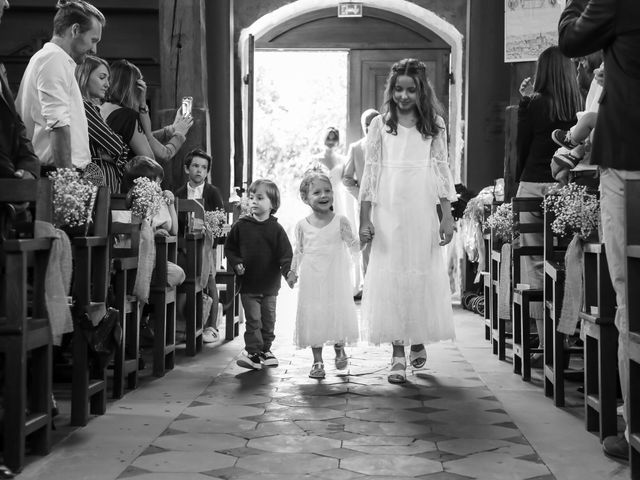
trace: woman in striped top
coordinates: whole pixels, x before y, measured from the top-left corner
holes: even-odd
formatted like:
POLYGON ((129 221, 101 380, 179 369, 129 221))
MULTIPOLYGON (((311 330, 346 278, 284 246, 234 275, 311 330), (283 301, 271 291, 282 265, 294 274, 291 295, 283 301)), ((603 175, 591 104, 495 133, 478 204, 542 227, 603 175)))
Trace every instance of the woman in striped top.
POLYGON ((125 164, 129 155, 129 148, 122 138, 107 125, 100 113, 100 106, 103 102, 109 86, 110 72, 108 63, 103 59, 92 56, 87 56, 85 61, 76 67, 76 76, 83 98, 88 124, 89 141, 92 161, 99 166, 103 174, 105 183, 109 187, 110 193, 119 193, 125 164))

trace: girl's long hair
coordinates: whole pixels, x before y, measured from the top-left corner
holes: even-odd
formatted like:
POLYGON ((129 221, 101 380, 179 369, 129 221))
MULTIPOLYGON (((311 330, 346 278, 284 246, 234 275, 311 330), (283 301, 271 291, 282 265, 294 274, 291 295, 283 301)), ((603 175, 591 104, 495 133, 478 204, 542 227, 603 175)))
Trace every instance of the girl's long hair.
POLYGON ((111 64, 111 72, 109 93, 108 97, 110 102, 129 108, 136 109, 136 94, 137 82, 142 76, 141 70, 132 63, 123 59, 115 61, 111 64))
POLYGON ((91 55, 87 55, 83 63, 76 65, 75 74, 82 96, 86 100, 90 100, 87 87, 89 78, 92 72, 100 66, 104 64, 110 74, 109 64, 104 59, 91 55))
POLYGON ((551 46, 544 50, 539 57, 537 63, 534 86, 534 95, 548 95, 551 99, 551 121, 575 121, 576 112, 582 110, 583 102, 576 77, 576 70, 571 60, 563 55, 558 46, 551 46))
POLYGON ((416 87, 417 97, 416 105, 417 121, 416 127, 423 137, 436 136, 440 130, 436 120, 438 116, 443 116, 443 109, 427 76, 425 64, 416 59, 408 58, 395 63, 392 67, 386 82, 383 104, 381 110, 384 116, 386 124, 389 128, 388 133, 396 135, 398 120, 397 106, 393 98, 393 94, 398 76, 408 76, 413 79, 416 87))

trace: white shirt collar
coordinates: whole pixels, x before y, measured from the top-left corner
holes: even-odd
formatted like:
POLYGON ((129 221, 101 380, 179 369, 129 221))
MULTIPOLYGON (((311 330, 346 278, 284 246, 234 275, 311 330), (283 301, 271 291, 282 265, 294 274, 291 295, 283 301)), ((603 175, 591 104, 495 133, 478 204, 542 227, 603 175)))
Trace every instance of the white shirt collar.
POLYGON ((203 198, 203 192, 205 183, 204 182, 200 185, 196 187, 191 187, 190 183, 188 181, 187 184, 187 189, 188 199, 199 199, 203 198))

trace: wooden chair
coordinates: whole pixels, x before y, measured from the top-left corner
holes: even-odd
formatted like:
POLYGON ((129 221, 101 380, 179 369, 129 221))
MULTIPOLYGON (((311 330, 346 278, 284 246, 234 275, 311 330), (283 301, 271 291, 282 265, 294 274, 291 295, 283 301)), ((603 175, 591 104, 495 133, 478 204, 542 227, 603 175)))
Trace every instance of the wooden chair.
MULTIPOLYGON (((140 339, 140 306, 137 298, 132 294, 135 281, 138 263, 138 249, 140 229, 140 224, 125 223, 110 221, 110 239, 113 274, 112 280, 114 307, 119 310, 123 336, 121 344, 117 350, 114 359, 113 384, 112 394, 113 398, 121 398, 124 394, 125 387, 130 390, 137 388, 138 382, 140 339), (127 248, 114 248, 115 240, 119 236, 129 239, 131 245, 127 248)), ((125 196, 120 194, 111 196, 111 211, 126 211, 125 196)))
MULTIPOLYGON (((178 238, 178 248, 184 260, 179 262, 186 274, 186 279, 178 288, 178 293, 186 295, 185 315, 186 329, 186 354, 193 357, 202 350, 203 319, 202 314, 203 293, 201 285, 202 265, 204 242, 204 232, 190 229, 187 221, 184 226, 184 231, 178 238)), ((190 216, 204 222, 204 208, 198 201, 176 198, 176 208, 179 218, 190 216)))
POLYGON ((550 212, 544 211, 544 282, 543 286, 544 304, 544 390, 546 396, 553 397, 554 405, 558 407, 565 407, 565 375, 573 373, 565 370, 569 360, 569 354, 583 351, 582 347, 565 347, 565 335, 557 331, 561 310, 564 291, 565 273, 564 256, 570 239, 563 239, 556 236, 550 228, 555 216, 550 212))
POLYGON ((610 279, 604 244, 597 242, 584 244, 584 310, 580 312, 585 345, 584 352, 584 385, 585 428, 589 431, 598 432, 601 442, 606 436, 617 435, 617 375, 613 375, 617 370, 618 331, 614 323, 616 304, 615 292, 610 279))
POLYGON ((626 285, 627 295, 627 311, 629 322, 629 341, 628 345, 629 353, 629 397, 627 407, 630 451, 630 478, 635 479, 640 479, 640 297, 637 292, 640 291, 640 226, 637 221, 637 213, 640 209, 640 180, 627 180, 625 187, 625 218, 627 230, 627 281, 626 285))
MULTIPOLYGON (((52 366, 52 336, 45 301, 45 278, 51 245, 51 239, 37 238, 10 239, 4 238, 0 250, 1 281, 0 298, 0 352, 4 357, 4 387, 3 450, 4 464, 15 471, 20 471, 24 464, 26 437, 30 437, 31 453, 46 455, 51 448, 52 366), (29 293, 28 282, 32 289, 29 293)), ((16 204, 30 201, 35 207, 35 220, 52 222, 52 198, 51 183, 47 180, 24 180, 0 179, 0 202, 10 202, 16 204)))
MULTIPOLYGON (((502 244, 496 237, 496 233, 492 230, 490 234, 490 268, 490 320, 492 351, 501 360, 506 359, 506 320, 500 318, 498 313, 500 278, 500 272, 502 260, 501 248, 502 244)), ((494 202, 492 206, 492 213, 502 203, 500 202, 494 202)))
POLYGON ((522 281, 522 259, 526 256, 543 256, 544 252, 543 245, 537 246, 522 246, 520 234, 543 233, 544 227, 542 223, 536 222, 521 222, 520 213, 530 213, 541 212, 541 198, 514 197, 512 201, 514 231, 512 247, 512 270, 513 310, 512 314, 513 324, 513 372, 521 375, 524 381, 529 381, 531 377, 531 368, 530 357, 532 353, 541 353, 543 349, 531 349, 530 344, 532 337, 531 328, 530 303, 543 301, 543 289, 523 289, 516 287, 522 281))
MULTIPOLYGON (((72 292, 76 303, 75 312, 87 312, 96 324, 101 320, 106 312, 106 298, 109 270, 109 236, 108 232, 109 214, 109 193, 107 187, 100 187, 97 194, 95 212, 90 235, 83 237, 76 237, 72 239, 74 267, 72 292)), ((74 329, 71 416, 71 426, 85 426, 89 419, 89 414, 102 415, 106 412, 107 383, 106 366, 100 366, 91 361, 89 348, 82 330, 76 325, 74 329)))
POLYGON ((484 301, 485 309, 484 307, 485 339, 490 342, 492 338, 491 317, 490 307, 491 299, 491 279, 490 264, 491 266, 490 257, 491 248, 490 239, 490 233, 483 233, 483 240, 485 252, 484 264, 481 273, 484 301))

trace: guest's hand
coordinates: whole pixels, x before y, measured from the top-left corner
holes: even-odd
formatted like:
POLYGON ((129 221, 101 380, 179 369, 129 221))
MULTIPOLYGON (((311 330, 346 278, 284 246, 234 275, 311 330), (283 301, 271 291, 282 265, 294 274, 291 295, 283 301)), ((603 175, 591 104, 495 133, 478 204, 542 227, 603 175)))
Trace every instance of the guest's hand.
POLYGON ((167 230, 163 228, 160 228, 155 231, 155 236, 160 237, 169 237, 170 235, 170 234, 167 230))
POLYGON ((187 133, 193 125, 194 121, 192 115, 183 116, 180 110, 178 110, 175 120, 172 126, 174 130, 174 133, 181 134, 185 137, 187 133))
POLYGON ((519 93, 524 97, 528 97, 532 95, 534 91, 534 86, 533 81, 531 77, 526 77, 521 83, 521 84, 519 88, 519 93))
POLYGON ((162 193, 163 196, 167 204, 173 204, 175 201, 175 197, 173 193, 169 190, 164 190, 162 193))
POLYGON ((605 71, 603 67, 599 67, 601 68, 596 68, 594 71, 594 78, 598 84, 602 87, 604 87, 605 79, 605 71))
POLYGON ((31 172, 23 170, 24 169, 19 169, 14 172, 14 177, 18 178, 19 179, 28 180, 35 179, 35 177, 31 172))
POLYGON ((243 264, 241 262, 234 267, 234 269, 237 275, 242 276, 245 272, 245 268, 243 264))
POLYGON ((145 81, 141 78, 136 81, 136 89, 138 96, 138 101, 140 106, 142 106, 146 104, 146 100, 147 86, 145 81))
POLYGON ((360 226, 359 232, 360 242, 366 243, 372 241, 375 233, 375 229, 371 221, 370 220, 362 222, 360 226))
POLYGON ((440 223, 439 232, 440 239, 439 245, 442 246, 446 245, 451 242, 453 236, 454 226, 454 221, 451 213, 444 215, 440 223))

